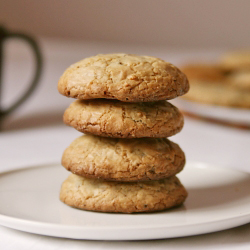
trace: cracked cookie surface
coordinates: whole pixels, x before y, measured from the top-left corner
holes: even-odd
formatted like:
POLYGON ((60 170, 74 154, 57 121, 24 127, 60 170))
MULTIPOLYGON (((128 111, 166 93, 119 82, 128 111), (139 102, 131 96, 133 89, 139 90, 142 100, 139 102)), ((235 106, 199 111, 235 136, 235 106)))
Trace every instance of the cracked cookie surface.
POLYGON ((84 59, 70 66, 61 77, 58 83, 58 91, 65 96, 81 99, 93 99, 97 98, 116 99, 126 102, 144 102, 171 99, 184 94, 189 90, 189 84, 187 78, 177 67, 165 61, 154 57, 144 56, 140 56, 129 54, 102 54, 84 59))
POLYGON ((62 185, 60 195, 60 200, 66 204, 73 207, 85 210, 99 211, 104 212, 134 213, 137 212, 151 212, 158 211, 173 207, 182 204, 185 200, 187 196, 187 192, 177 177, 175 176, 165 179, 157 181, 139 182, 132 183, 122 182, 109 182, 101 180, 89 179, 72 174, 64 182, 62 185))
POLYGON ((172 176, 181 171, 185 164, 185 155, 178 145, 165 138, 147 138, 125 139, 108 138, 91 135, 83 135, 72 142, 70 146, 64 151, 62 158, 62 165, 68 170, 75 174, 91 178, 99 178, 111 181, 125 181, 130 182, 148 180, 157 180, 172 176))
POLYGON ((106 137, 121 138, 130 138, 153 137, 159 138, 171 136, 181 131, 184 123, 183 116, 178 109, 167 101, 150 102, 130 103, 121 102, 116 100, 98 99, 94 100, 87 100, 83 101, 77 100, 71 104, 64 114, 64 123, 73 127, 81 132, 93 134, 106 137))

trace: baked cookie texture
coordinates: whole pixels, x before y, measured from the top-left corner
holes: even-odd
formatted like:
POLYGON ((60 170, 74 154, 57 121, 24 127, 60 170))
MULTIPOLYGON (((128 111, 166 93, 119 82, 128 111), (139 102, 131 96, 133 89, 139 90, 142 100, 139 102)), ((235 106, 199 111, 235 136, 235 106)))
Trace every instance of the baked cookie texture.
POLYGON ((181 131, 184 123, 184 118, 180 111, 173 105, 166 101, 151 102, 129 103, 121 102, 116 100, 98 99, 93 100, 77 100, 71 104, 64 114, 64 123, 75 128, 80 132, 89 133, 105 137, 124 138, 158 137, 156 138, 169 137, 181 131))
POLYGON ((129 54, 100 54, 80 61, 74 64, 67 69, 61 77, 58 83, 58 89, 60 93, 66 96, 81 99, 93 99, 98 98, 113 99, 117 99, 124 102, 146 102, 170 99, 183 95, 188 91, 189 85, 187 77, 175 66, 158 58, 146 56, 140 56, 129 54))
POLYGON ((224 67, 217 65, 205 65, 202 64, 198 65, 188 65, 182 68, 183 72, 188 76, 190 83, 191 87, 189 92, 181 98, 201 103, 208 104, 231 107, 244 108, 250 108, 250 73, 247 71, 227 71, 224 67))
POLYGON ((153 138, 121 139, 100 137, 92 135, 83 135, 72 142, 70 146, 65 150, 62 159, 62 165, 68 170, 75 174, 91 178, 99 178, 111 181, 125 181, 129 182, 147 180, 155 180, 169 177, 174 175, 182 170, 185 164, 185 155, 178 145, 165 138, 153 138))
POLYGON ((81 209, 88 210, 106 212, 128 213, 143 212, 152 212, 167 209, 182 204, 185 200, 187 196, 187 192, 180 182, 177 177, 174 176, 167 179, 157 181, 139 182, 132 183, 124 182, 108 182, 101 180, 93 179, 89 179, 72 174, 68 178, 62 185, 60 195, 60 200, 70 206, 81 209))

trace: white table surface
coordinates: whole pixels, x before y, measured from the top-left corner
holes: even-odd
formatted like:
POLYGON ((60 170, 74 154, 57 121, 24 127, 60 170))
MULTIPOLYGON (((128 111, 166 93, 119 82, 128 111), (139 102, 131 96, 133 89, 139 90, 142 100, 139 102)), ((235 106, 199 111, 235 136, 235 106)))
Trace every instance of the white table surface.
MULTIPOLYGON (((59 162, 63 151, 80 133, 62 123, 62 113, 72 100, 59 95, 56 88, 58 79, 67 66, 81 58, 99 53, 120 52, 127 52, 157 56, 178 65, 189 59, 193 60, 203 58, 210 60, 215 59, 220 50, 206 51, 193 51, 159 48, 148 48, 141 46, 105 44, 97 43, 84 43, 78 42, 41 39, 41 46, 43 50, 45 64, 40 86, 30 99, 18 110, 5 120, 4 129, 0 134, 0 172, 30 166, 59 162)), ((35 235, 10 229, 0 226, 0 249, 48 249, 145 249, 228 249, 250 249, 250 223, 236 228, 204 235, 164 240, 124 242, 73 240, 35 235)), ((250 131, 220 126, 186 118, 184 128, 181 133, 170 138, 180 145, 185 152, 188 161, 200 161, 250 172, 250 131)), ((8 106, 16 92, 20 92, 31 74, 27 73, 27 68, 32 68, 32 58, 24 45, 17 43, 13 43, 8 47, 7 65, 5 69, 5 81, 8 85, 5 90, 4 104, 8 106)))

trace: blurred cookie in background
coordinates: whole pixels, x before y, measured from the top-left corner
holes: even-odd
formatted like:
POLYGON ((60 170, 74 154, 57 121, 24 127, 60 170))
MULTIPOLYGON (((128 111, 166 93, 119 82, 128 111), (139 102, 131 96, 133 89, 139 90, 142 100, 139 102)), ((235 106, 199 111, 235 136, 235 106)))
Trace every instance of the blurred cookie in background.
POLYGON ((190 90, 186 95, 173 102, 175 104, 183 111, 185 115, 208 122, 245 129, 250 129, 250 50, 246 50, 244 51, 228 52, 219 57, 214 63, 204 63, 204 60, 199 62, 186 64, 181 69, 188 78, 190 85, 190 90))
POLYGON ((231 85, 243 90, 250 91, 250 69, 249 71, 245 70, 241 70, 243 71, 236 71, 231 73, 228 78, 231 85))
POLYGON ((182 70, 187 76, 190 82, 190 90, 183 98, 192 101, 206 104, 231 107, 244 108, 250 108, 250 71, 248 72, 234 71, 226 69, 219 64, 200 64, 190 64, 183 67, 182 70))
POLYGON ((250 70, 250 49, 248 49, 246 50, 230 51, 222 55, 220 59, 219 59, 221 66, 225 68, 225 69, 234 70, 250 70))

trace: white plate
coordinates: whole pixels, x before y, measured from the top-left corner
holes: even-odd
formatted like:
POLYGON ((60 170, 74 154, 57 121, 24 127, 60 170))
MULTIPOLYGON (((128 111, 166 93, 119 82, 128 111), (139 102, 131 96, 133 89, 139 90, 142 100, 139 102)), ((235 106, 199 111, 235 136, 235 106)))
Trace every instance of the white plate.
POLYGON ((12 228, 28 232, 45 235, 78 239, 111 240, 131 240, 154 239, 188 236, 212 232, 230 228, 250 222, 250 174, 199 163, 189 163, 179 177, 189 192, 189 196, 183 206, 162 212, 141 214, 113 214, 84 211, 72 208, 60 202, 58 197, 61 183, 70 174, 59 165, 49 165, 3 173, 0 176, 0 224, 12 228))
POLYGON ((225 107, 221 106, 211 105, 194 102, 181 99, 171 100, 171 104, 172 103, 182 110, 193 114, 201 117, 205 117, 215 119, 221 121, 238 124, 249 126, 250 124, 250 110, 246 109, 234 108, 225 107))

